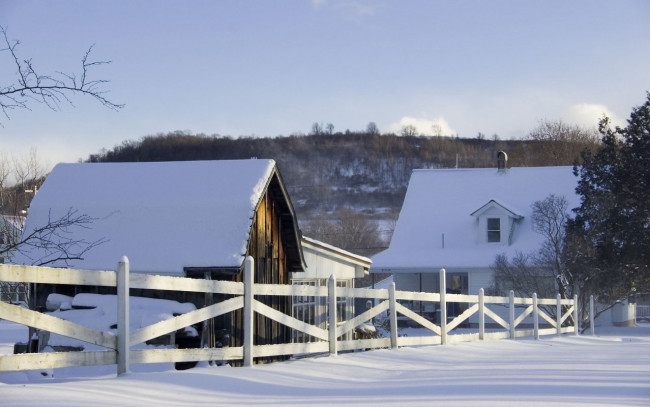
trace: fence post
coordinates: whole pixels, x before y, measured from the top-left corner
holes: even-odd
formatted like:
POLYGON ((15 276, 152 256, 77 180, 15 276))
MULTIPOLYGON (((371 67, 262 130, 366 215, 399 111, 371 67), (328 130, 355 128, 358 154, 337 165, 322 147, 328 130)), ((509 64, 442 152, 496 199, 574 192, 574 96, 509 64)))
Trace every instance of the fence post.
POLYGON ((485 332, 485 326, 484 293, 484 289, 480 287, 479 294, 479 315, 478 313, 479 319, 479 340, 484 340, 485 332))
POLYGON ((535 340, 539 340, 539 323, 538 302, 538 298, 536 293, 533 293, 533 298, 532 296, 533 304, 533 314, 534 332, 534 336, 535 340))
POLYGON ((336 278, 332 274, 328 281, 328 300, 329 332, 328 330, 329 338, 329 350, 331 355, 337 355, 337 308, 336 285, 336 278))
POLYGON ((589 311, 590 319, 590 327, 591 335, 594 336, 595 334, 595 324, 594 305, 594 299, 592 294, 590 297, 590 313, 589 311))
POLYGON ((389 314, 391 346, 394 350, 398 348, 398 332, 397 319, 395 287, 395 283, 393 281, 389 286, 388 292, 389 296, 389 314))
POLYGON ((578 298, 577 294, 575 295, 574 296, 574 316, 573 314, 574 320, 574 334, 577 335, 579 334, 579 321, 578 302, 578 298))
POLYGON ((561 299, 561 295, 558 293, 556 297, 557 301, 556 310, 556 326, 557 334, 559 337, 562 333, 561 324, 562 326, 562 310, 561 299))
POLYGON ((446 271, 443 267, 440 271, 440 290, 440 316, 441 344, 444 345, 447 343, 447 314, 446 291, 446 271))
POLYGON ((129 293, 130 289, 129 284, 129 259, 125 256, 118 262, 116 288, 117 290, 117 319, 118 327, 117 350, 117 376, 129 373, 130 369, 130 347, 129 312, 130 308, 129 299, 129 293))
POLYGON ((510 289, 509 298, 509 335, 510 339, 515 339, 515 326, 514 324, 515 318, 514 293, 514 291, 510 289))
POLYGON ((254 320, 253 304, 254 298, 253 294, 254 274, 254 260, 251 256, 247 256, 244 263, 244 288, 243 327, 243 365, 249 367, 253 365, 254 330, 254 320))

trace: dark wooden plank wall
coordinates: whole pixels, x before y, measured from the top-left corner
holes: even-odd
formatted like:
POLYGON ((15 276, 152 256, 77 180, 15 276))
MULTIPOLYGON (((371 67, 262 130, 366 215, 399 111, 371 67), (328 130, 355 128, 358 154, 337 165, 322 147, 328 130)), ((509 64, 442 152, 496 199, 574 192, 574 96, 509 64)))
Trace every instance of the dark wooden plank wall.
MULTIPOLYGON (((268 189, 260 203, 252 223, 248 253, 255 260, 255 271, 254 282, 260 284, 290 284, 286 255, 286 251, 281 224, 281 215, 280 206, 268 189)), ((291 333, 289 328, 263 316, 255 314, 254 325, 255 329, 254 344, 258 345, 287 343, 291 341, 291 333)), ((271 296, 256 296, 256 299, 273 308, 291 316, 291 299, 287 297, 271 296)), ((241 309, 233 313, 233 317, 231 346, 242 346, 242 328, 243 318, 241 309)), ((263 363, 284 358, 264 358, 255 361, 263 363)), ((234 281, 243 281, 243 275, 234 276, 234 281)), ((285 231, 291 233, 294 231, 285 231)))

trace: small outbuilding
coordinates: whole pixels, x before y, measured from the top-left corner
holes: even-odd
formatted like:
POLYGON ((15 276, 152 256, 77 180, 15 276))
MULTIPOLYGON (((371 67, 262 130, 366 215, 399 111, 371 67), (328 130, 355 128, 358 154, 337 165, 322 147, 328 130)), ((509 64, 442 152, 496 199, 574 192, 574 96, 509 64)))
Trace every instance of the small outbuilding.
MULTIPOLYGON (((47 243, 23 248, 13 258, 15 264, 35 264, 91 270, 114 270, 121 256, 128 256, 132 272, 235 281, 242 281, 243 261, 248 256, 255 258, 255 283, 290 284, 292 277, 304 272, 305 266, 296 216, 281 176, 274 160, 247 160, 60 164, 55 167, 32 202, 23 233, 32 233, 42 226, 60 219, 83 219, 80 223, 73 222, 64 229, 45 237, 47 243)), ((224 331, 233 347, 240 345, 242 320, 238 312, 214 320, 205 341, 223 340, 224 331), (223 333, 219 339, 215 337, 217 331, 223 333)), ((278 323, 257 317, 255 344, 287 343, 291 340, 290 330, 278 323)), ((72 296, 81 290, 101 292, 97 287, 73 287, 49 286, 35 290, 32 307, 44 308, 47 293, 59 291, 72 296)), ((269 306, 291 315, 291 298, 272 297, 264 300, 269 306)), ((176 300, 193 302, 198 306, 218 301, 220 298, 188 298, 192 293, 176 300)), ((138 294, 157 297, 163 293, 150 292, 138 294)))
MULTIPOLYGON (((301 239, 303 253, 307 267, 304 272, 291 273, 291 281, 293 285, 304 285, 320 287, 327 287, 331 275, 335 278, 336 286, 342 288, 354 288, 355 279, 368 275, 371 262, 369 258, 352 253, 320 241, 306 237, 301 239)), ((325 329, 327 324, 327 299, 323 297, 307 296, 293 297, 293 316, 300 320, 325 329)), ((340 323, 355 316, 355 307, 354 298, 341 296, 337 300, 337 318, 340 323)), ((294 342, 310 342, 316 339, 302 332, 296 331, 293 338, 294 342)))

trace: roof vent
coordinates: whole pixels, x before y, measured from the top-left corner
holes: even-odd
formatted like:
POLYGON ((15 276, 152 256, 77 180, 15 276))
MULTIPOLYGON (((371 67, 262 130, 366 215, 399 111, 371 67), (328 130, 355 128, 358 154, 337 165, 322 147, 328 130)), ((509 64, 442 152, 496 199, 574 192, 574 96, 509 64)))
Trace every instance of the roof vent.
POLYGON ((507 167, 507 162, 508 158, 506 153, 503 151, 499 151, 497 154, 497 164, 498 172, 505 172, 507 167))

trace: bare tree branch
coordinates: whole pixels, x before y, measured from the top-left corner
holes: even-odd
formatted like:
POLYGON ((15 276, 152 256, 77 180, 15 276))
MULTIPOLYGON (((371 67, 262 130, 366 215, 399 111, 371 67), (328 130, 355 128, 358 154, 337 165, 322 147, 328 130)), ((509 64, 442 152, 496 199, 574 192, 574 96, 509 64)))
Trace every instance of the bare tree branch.
POLYGON ((8 242, 0 248, 0 255, 14 251, 19 252, 31 261, 33 265, 42 266, 60 262, 68 266, 70 261, 83 259, 86 253, 95 247, 108 241, 103 238, 92 241, 75 237, 78 229, 91 229, 91 224, 98 219, 85 214, 79 214, 77 210, 70 208, 65 214, 57 218, 52 218, 51 211, 48 215, 48 221, 43 225, 36 227, 28 233, 17 239, 8 242), (39 253, 34 257, 32 253, 39 253), (39 249, 34 251, 31 249, 39 249))
POLYGON ((125 105, 112 102, 107 96, 108 92, 101 87, 110 81, 101 79, 89 80, 89 73, 92 68, 102 65, 109 65, 112 61, 97 61, 89 60, 93 45, 86 51, 81 60, 80 73, 70 73, 56 72, 56 76, 41 74, 34 66, 31 59, 22 59, 18 56, 17 49, 20 44, 17 40, 10 40, 5 27, 0 26, 1 37, 0 41, 4 40, 4 47, 0 49, 0 53, 8 53, 16 70, 16 76, 13 83, 5 86, 0 85, 0 108, 5 117, 9 119, 9 111, 16 109, 24 109, 31 110, 29 106, 30 102, 44 103, 48 108, 59 112, 61 103, 65 102, 75 107, 70 98, 73 94, 79 94, 91 97, 109 109, 116 110, 120 109, 125 105))

